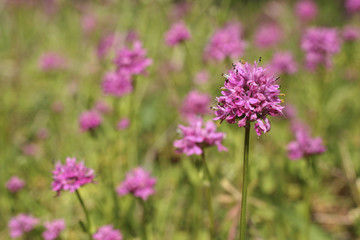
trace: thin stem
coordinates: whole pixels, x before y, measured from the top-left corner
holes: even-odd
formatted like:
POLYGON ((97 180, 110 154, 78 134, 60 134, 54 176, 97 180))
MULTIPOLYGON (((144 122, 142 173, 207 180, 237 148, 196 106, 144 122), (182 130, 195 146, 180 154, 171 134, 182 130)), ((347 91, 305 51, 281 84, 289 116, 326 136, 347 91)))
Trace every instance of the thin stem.
POLYGON ((92 240, 91 228, 91 224, 89 214, 86 207, 80 194, 78 190, 75 191, 78 199, 80 203, 85 214, 86 219, 87 223, 86 225, 86 229, 89 235, 89 239, 92 240))
POLYGON ((202 175, 203 179, 203 185, 205 189, 205 192, 207 204, 210 220, 210 239, 214 239, 215 236, 214 219, 212 204, 211 182, 211 177, 207 164, 205 160, 205 154, 203 149, 201 156, 202 160, 203 173, 204 172, 202 175), (207 177, 204 176, 206 175, 207 177))
POLYGON ((143 236, 143 240, 147 240, 148 239, 147 232, 147 214, 146 203, 143 199, 139 199, 143 209, 143 217, 142 222, 143 220, 142 228, 143 226, 142 232, 143 236))
POLYGON ((246 221, 246 209, 247 193, 249 166, 248 168, 249 152, 249 148, 250 128, 250 123, 248 120, 245 127, 244 153, 243 164, 243 170, 242 175, 243 173, 242 192, 241 208, 240 227, 240 240, 245 240, 247 222, 246 221))

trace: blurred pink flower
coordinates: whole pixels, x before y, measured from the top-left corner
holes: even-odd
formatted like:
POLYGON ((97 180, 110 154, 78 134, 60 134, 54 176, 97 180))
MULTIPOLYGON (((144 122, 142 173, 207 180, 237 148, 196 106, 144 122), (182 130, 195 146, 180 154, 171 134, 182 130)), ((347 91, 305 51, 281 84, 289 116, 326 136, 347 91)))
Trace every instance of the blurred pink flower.
POLYGON ((359 12, 360 10, 360 0, 346 0, 345 5, 346 8, 348 12, 353 13, 359 12))
POLYGON ((257 30, 255 34, 255 45, 260 48, 268 48, 274 46, 282 41, 283 37, 283 34, 281 29, 278 25, 273 23, 271 24, 267 23, 260 26, 257 30))
POLYGON ((165 33, 165 43, 170 46, 174 46, 177 45, 177 44, 191 39, 191 35, 187 27, 186 26, 183 22, 180 22, 173 24, 168 32, 165 33))
POLYGON ((297 70, 297 65, 293 56, 291 52, 277 52, 279 53, 275 53, 271 61, 269 69, 274 74, 289 74, 289 75, 293 74, 298 71, 297 70))
POLYGON ((56 164, 55 169, 52 173, 53 173, 53 177, 52 188, 53 191, 57 192, 57 196, 59 196, 61 191, 65 190, 72 192, 74 192, 82 186, 89 183, 93 183, 95 175, 94 174, 94 170, 85 167, 84 163, 82 162, 77 163, 76 158, 66 157, 66 163, 63 165, 59 162, 56 164))
POLYGON ((188 1, 181 1, 179 2, 174 4, 172 9, 170 13, 171 13, 170 16, 173 20, 178 20, 183 18, 190 10, 192 6, 192 4, 188 1))
POLYGON ((114 62, 117 68, 117 71, 122 73, 125 74, 132 75, 145 74, 146 72, 146 68, 152 64, 152 60, 150 58, 146 58, 146 51, 143 47, 142 49, 142 44, 140 41, 136 41, 133 45, 133 49, 132 50, 126 47, 118 51, 114 60, 114 62))
POLYGON ((52 110, 57 113, 59 113, 63 111, 64 107, 62 102, 58 101, 54 101, 52 105, 52 110))
POLYGON ((87 131, 98 127, 102 122, 102 118, 100 114, 96 111, 92 111, 86 111, 82 113, 81 114, 79 120, 80 129, 83 131, 87 131))
POLYGON ((237 58, 243 55, 245 47, 245 41, 242 40, 242 27, 239 22, 231 22, 227 24, 222 28, 217 30, 211 38, 208 44, 205 49, 204 56, 206 60, 211 60, 222 61, 226 58, 237 58))
POLYGON ((208 82, 210 76, 208 72, 209 71, 203 70, 201 71, 199 71, 196 75, 194 81, 195 83, 199 84, 203 84, 207 82, 208 82))
POLYGON ((21 148, 23 154, 29 156, 34 156, 39 152, 39 148, 38 147, 35 143, 29 143, 25 144, 22 148, 22 150, 21 148))
POLYGON ((112 110, 111 106, 108 105, 108 103, 102 100, 97 100, 99 101, 96 101, 94 106, 93 109, 98 112, 102 114, 108 114, 112 112, 112 110))
POLYGON ((86 14, 82 16, 81 21, 81 26, 83 31, 87 34, 88 34, 94 31, 97 25, 97 21, 96 17, 92 14, 86 14))
POLYGON ((125 37, 125 42, 128 44, 132 44, 137 41, 139 41, 139 37, 137 32, 133 30, 129 30, 131 31, 128 31, 125 37))
POLYGON ((225 134, 221 132, 216 132, 216 124, 212 121, 208 121, 205 124, 201 118, 196 118, 190 121, 190 126, 187 127, 180 124, 178 128, 183 138, 179 140, 174 141, 174 146, 177 150, 177 153, 183 153, 189 156, 192 155, 199 155, 203 153, 204 148, 216 145, 219 151, 227 151, 227 148, 222 145, 222 142, 225 137, 225 134))
POLYGON ((348 42, 352 42, 358 40, 360 37, 360 32, 358 28, 350 26, 345 26, 343 30, 343 39, 348 42))
POLYGON ((258 66, 256 61, 253 66, 245 61, 235 64, 233 70, 230 70, 228 74, 224 74, 226 79, 223 87, 222 96, 216 98, 218 103, 216 107, 214 107, 216 118, 213 120, 225 120, 229 123, 237 123, 239 127, 244 127, 248 121, 255 122, 254 127, 258 136, 269 131, 271 127, 267 115, 273 116, 277 116, 281 115, 283 107, 281 105, 279 85, 276 84, 276 78, 269 75, 264 68, 258 66))
POLYGON ((314 19, 318 13, 318 9, 316 4, 311 0, 300 0, 296 3, 295 8, 295 12, 299 19, 304 21, 308 21, 314 19))
POLYGON ((136 197, 138 197, 146 201, 151 194, 152 196, 155 192, 154 190, 154 186, 156 183, 156 179, 151 177, 149 173, 142 168, 138 167, 127 173, 126 178, 117 188, 117 193, 121 196, 128 194, 132 194, 136 197))
POLYGON ((60 234, 65 228, 65 221, 62 219, 57 219, 59 220, 54 220, 51 222, 46 222, 45 221, 44 226, 46 229, 42 234, 43 238, 46 240, 56 240, 60 234))
POLYGON ((106 35, 102 38, 101 39, 97 47, 97 57, 101 59, 106 57, 111 49, 113 49, 115 52, 120 44, 120 41, 118 37, 111 33, 111 34, 106 35))
POLYGON ((116 229, 114 229, 112 225, 107 225, 100 227, 94 235, 93 233, 93 236, 94 240, 123 240, 122 235, 120 231, 116 229))
POLYGON ((183 102, 181 109, 181 114, 185 117, 189 118, 198 116, 198 115, 202 116, 206 114, 210 113, 210 108, 211 96, 205 93, 203 94, 195 90, 193 90, 186 96, 183 102))
POLYGON ((7 182, 6 184, 6 188, 12 193, 15 193, 19 191, 24 188, 25 184, 24 180, 16 176, 12 176, 7 182))
POLYGON ((36 135, 38 139, 43 140, 47 138, 48 138, 49 134, 49 133, 48 129, 44 128, 40 128, 37 132, 37 133, 36 135))
POLYGON ((47 52, 40 56, 39 62, 39 66, 41 70, 46 71, 60 70, 65 68, 66 66, 66 59, 59 54, 54 52, 47 52))
POLYGON ((123 130, 128 128, 130 124, 130 120, 127 118, 122 118, 117 124, 117 129, 119 130, 123 130))
POLYGON ((8 227, 10 231, 10 237, 13 238, 17 238, 21 237, 24 233, 29 232, 39 223, 39 220, 30 215, 28 215, 21 213, 9 220, 8 227))
POLYGON ((305 33, 302 39, 301 46, 302 50, 305 52, 306 56, 305 63, 307 68, 311 70, 315 70, 318 65, 324 65, 328 68, 332 68, 332 57, 335 53, 339 52, 341 45, 340 39, 339 39, 337 30, 333 28, 309 28, 305 33))
POLYGON ((126 72, 108 72, 103 79, 102 84, 102 88, 104 93, 110 95, 118 97, 131 93, 133 89, 131 78, 131 76, 126 72))

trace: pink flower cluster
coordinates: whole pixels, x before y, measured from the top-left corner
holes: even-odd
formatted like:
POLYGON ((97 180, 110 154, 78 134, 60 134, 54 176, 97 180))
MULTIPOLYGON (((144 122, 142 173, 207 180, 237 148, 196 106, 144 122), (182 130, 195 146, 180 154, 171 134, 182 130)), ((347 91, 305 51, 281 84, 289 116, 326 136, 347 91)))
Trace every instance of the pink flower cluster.
POLYGON ((40 57, 39 62, 39 66, 41 70, 46 71, 50 71, 64 69, 66 66, 66 61, 62 56, 57 53, 53 52, 47 52, 40 57))
POLYGON ((125 117, 125 118, 120 119, 118 123, 117 124, 117 129, 119 130, 123 130, 128 128, 130 124, 130 120, 129 119, 125 117))
POLYGON ((24 188, 25 184, 24 180, 23 180, 16 176, 12 176, 7 182, 6 184, 6 188, 12 193, 15 193, 19 191, 24 188))
POLYGON ((302 123, 297 121, 293 121, 292 126, 292 130, 295 136, 296 140, 289 143, 287 147, 288 153, 288 157, 292 160, 296 160, 301 158, 305 158, 312 155, 319 154, 320 154, 326 151, 326 148, 324 147, 322 139, 319 137, 315 138, 311 138, 310 133, 310 132, 307 126, 302 123))
POLYGON ((290 52, 279 52, 275 54, 274 55, 271 61, 269 69, 271 70, 273 74, 294 74, 297 70, 297 65, 293 56, 290 52))
POLYGON ((311 0, 301 0, 297 2, 295 6, 295 12, 299 19, 304 21, 308 21, 314 19, 316 16, 318 12, 318 9, 316 4, 311 0))
POLYGON ((179 124, 179 130, 181 133, 183 138, 179 140, 174 141, 174 147, 176 148, 178 153, 183 153, 189 156, 192 155, 199 155, 203 153, 203 148, 211 146, 216 145, 219 151, 227 151, 227 148, 222 145, 222 142, 225 137, 225 134, 221 132, 216 132, 216 126, 213 121, 209 121, 205 123, 203 121, 200 117, 191 121, 190 122, 190 126, 187 127, 179 124))
POLYGON ((24 233, 29 232, 39 223, 39 220, 36 218, 30 215, 22 214, 22 213, 16 216, 9 220, 8 227, 10 231, 10 237, 13 238, 17 238, 21 237, 24 233))
POLYGON ((82 186, 86 184, 94 182, 94 170, 85 167, 84 163, 82 162, 77 163, 76 158, 66 157, 66 162, 63 166, 60 162, 57 163, 53 172, 52 190, 56 192, 59 197, 61 190, 67 190, 71 192, 74 192, 82 186))
POLYGON ((126 178, 117 188, 117 193, 121 196, 128 194, 132 194, 136 197, 143 199, 145 201, 147 200, 149 196, 154 194, 155 193, 154 188, 155 183, 156 185, 156 179, 151 177, 149 173, 142 168, 138 167, 127 173, 126 178))
POLYGON ((131 78, 129 74, 118 72, 108 72, 105 76, 102 82, 102 88, 104 93, 110 95, 118 97, 124 96, 123 95, 131 93, 133 89, 131 78))
POLYGON ((168 32, 166 32, 165 37, 165 43, 170 46, 174 46, 178 44, 187 40, 191 39, 191 35, 188 29, 185 25, 184 23, 180 22, 173 24, 168 32))
POLYGON ((348 12, 353 13, 359 12, 360 10, 360 0, 346 0, 345 5, 346 8, 348 12))
POLYGON ((199 115, 202 116, 209 113, 210 111, 210 103, 211 99, 210 95, 209 95, 205 93, 203 94, 195 90, 192 90, 186 97, 182 105, 181 110, 182 115, 188 118, 190 118, 195 117, 199 115))
POLYGON ((232 22, 227 24, 222 28, 217 30, 211 38, 207 46, 206 46, 204 55, 205 59, 210 60, 222 61, 226 58, 237 58, 243 55, 245 47, 245 41, 242 40, 242 26, 237 22, 232 22))
POLYGON ((282 40, 283 36, 282 30, 280 28, 277 24, 265 24, 260 26, 257 30, 255 34, 255 45, 260 48, 268 48, 273 46, 277 44, 282 40))
POLYGON ((112 225, 107 225, 100 227, 97 231, 92 237, 95 239, 93 240, 121 240, 123 239, 120 231, 115 229, 114 229, 112 225))
POLYGON ((104 36, 100 41, 97 47, 97 54, 98 58, 102 59, 102 58, 106 57, 106 56, 112 47, 117 45, 118 40, 113 33, 108 35, 104 36))
POLYGON ((324 65, 329 69, 332 65, 332 56, 340 50, 341 45, 337 30, 333 28, 309 28, 305 33, 302 39, 301 46, 302 50, 305 51, 306 57, 305 61, 306 63, 306 67, 311 70, 315 70, 318 65, 324 65))
POLYGON ((267 115, 276 116, 281 115, 283 107, 279 104, 281 103, 279 85, 275 84, 277 78, 269 76, 264 68, 258 66, 256 61, 253 66, 246 62, 241 62, 236 64, 235 63, 233 70, 229 70, 229 74, 223 74, 226 78, 221 96, 216 98, 218 103, 217 107, 214 107, 216 118, 213 120, 225 120, 229 123, 237 123, 239 127, 244 127, 246 123, 251 121, 256 122, 254 126, 257 134, 260 135, 269 131, 271 127, 267 115))
POLYGON ((358 40, 360 37, 360 32, 358 28, 350 26, 346 26, 343 30, 343 39, 348 42, 352 42, 358 40))
POLYGON ((98 127, 102 122, 103 121, 101 115, 96 111, 92 110, 90 111, 86 111, 82 113, 81 114, 79 120, 80 129, 83 131, 86 131, 94 129, 98 127))
POLYGON ((59 219, 51 222, 45 222, 44 225, 46 229, 42 234, 43 238, 46 240, 53 240, 57 239, 60 234, 65 228, 65 222, 63 219, 59 219))

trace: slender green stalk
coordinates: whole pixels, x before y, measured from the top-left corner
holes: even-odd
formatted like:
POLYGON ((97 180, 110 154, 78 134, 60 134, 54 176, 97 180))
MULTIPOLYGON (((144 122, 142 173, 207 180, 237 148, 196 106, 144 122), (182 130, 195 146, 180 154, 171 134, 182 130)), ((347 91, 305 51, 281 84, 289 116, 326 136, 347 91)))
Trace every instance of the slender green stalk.
POLYGON ((201 156, 202 160, 202 168, 203 172, 202 176, 203 180, 203 185, 205 189, 205 192, 208 210, 209 214, 210 222, 210 238, 211 240, 215 238, 214 218, 212 204, 211 182, 211 177, 207 164, 205 160, 205 154, 203 149, 201 156), (206 178, 205 176, 206 174, 206 178))
POLYGON ((147 230, 148 226, 146 225, 148 225, 147 218, 148 220, 147 213, 146 202, 144 200, 139 198, 141 204, 143 209, 143 215, 142 222, 143 220, 142 229, 142 238, 143 240, 147 240, 148 238, 147 230))
POLYGON ((130 100, 129 109, 129 113, 131 124, 130 122, 131 135, 131 139, 132 143, 130 149, 130 159, 127 160, 131 162, 129 163, 131 164, 127 163, 132 167, 137 164, 138 160, 137 151, 137 113, 139 105, 137 104, 136 99, 137 80, 136 75, 133 79, 133 92, 131 93, 130 100))
POLYGON ((249 149, 250 129, 250 123, 248 120, 245 127, 244 153, 243 164, 243 170, 242 175, 243 173, 242 192, 241 208, 240 225, 240 240, 245 240, 247 222, 246 219, 246 207, 247 197, 248 177, 249 169, 248 165, 249 157, 249 149))
POLYGON ((86 222, 86 229, 89 236, 89 239, 92 240, 91 228, 91 224, 89 214, 86 207, 80 194, 78 190, 76 190, 76 194, 79 201, 85 214, 87 224, 86 222))

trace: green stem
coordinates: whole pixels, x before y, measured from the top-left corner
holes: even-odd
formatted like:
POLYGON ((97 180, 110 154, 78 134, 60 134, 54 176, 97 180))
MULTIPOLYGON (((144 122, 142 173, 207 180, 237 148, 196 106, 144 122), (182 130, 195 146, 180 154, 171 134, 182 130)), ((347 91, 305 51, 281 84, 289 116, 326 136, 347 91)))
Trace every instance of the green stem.
POLYGON ((92 240, 91 228, 91 224, 89 214, 86 207, 80 194, 78 190, 76 190, 76 194, 79 201, 85 214, 86 220, 87 221, 86 228, 87 232, 89 236, 89 239, 92 240))
POLYGON ((249 152, 249 148, 250 128, 250 123, 248 120, 245 127, 244 153, 243 164, 243 171, 242 194, 241 207, 240 228, 240 240, 245 240, 247 222, 246 221, 246 210, 247 192, 249 167, 248 166, 249 152))
POLYGON ((130 159, 127 160, 131 163, 127 165, 131 167, 132 167, 137 164, 138 160, 137 151, 137 109, 138 105, 139 106, 136 102, 136 96, 137 80, 136 75, 133 79, 133 92, 131 93, 130 100, 129 111, 130 111, 129 115, 130 117, 131 139, 132 141, 130 155, 130 159))
POLYGON ((143 217, 142 222, 143 220, 142 228, 143 226, 142 232, 143 238, 141 239, 146 240, 148 239, 147 232, 147 214, 146 203, 143 199, 139 199, 143 209, 143 217))
POLYGON ((203 185, 205 189, 205 192, 207 204, 210 220, 210 238, 211 240, 215 238, 214 218, 212 204, 211 182, 211 177, 210 172, 208 168, 207 164, 205 160, 205 155, 204 150, 203 148, 201 156, 202 160, 202 164, 203 172, 202 176, 203 180, 203 185), (205 176, 206 174, 206 178, 205 176))

